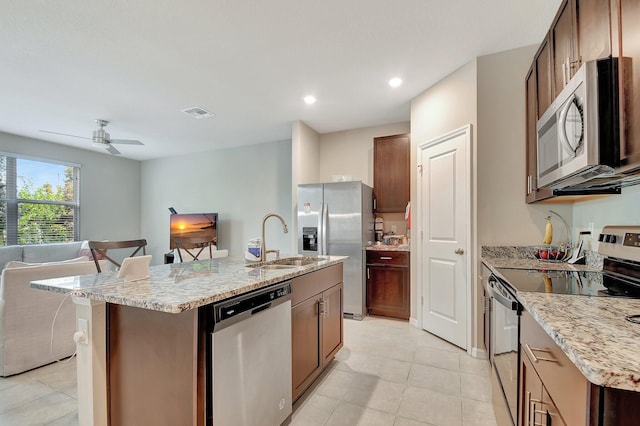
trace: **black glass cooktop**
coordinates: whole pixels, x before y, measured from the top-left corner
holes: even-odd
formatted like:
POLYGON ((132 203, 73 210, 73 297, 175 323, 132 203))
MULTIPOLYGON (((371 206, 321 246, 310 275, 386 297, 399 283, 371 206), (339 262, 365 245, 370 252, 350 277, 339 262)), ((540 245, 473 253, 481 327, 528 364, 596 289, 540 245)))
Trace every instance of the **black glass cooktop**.
POLYGON ((498 272, 516 292, 543 292, 559 294, 598 296, 612 296, 605 285, 603 274, 599 272, 554 271, 525 269, 513 269, 499 268, 498 272))

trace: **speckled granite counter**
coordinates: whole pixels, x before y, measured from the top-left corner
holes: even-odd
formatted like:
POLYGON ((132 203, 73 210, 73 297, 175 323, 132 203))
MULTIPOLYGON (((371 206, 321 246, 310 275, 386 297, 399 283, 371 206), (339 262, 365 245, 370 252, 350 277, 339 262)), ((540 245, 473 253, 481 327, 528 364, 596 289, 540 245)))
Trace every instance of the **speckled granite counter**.
MULTIPOLYGON (((640 300, 623 298, 578 296, 532 292, 518 292, 517 297, 525 308, 591 383, 602 386, 640 392, 640 324, 633 324, 624 319, 625 315, 640 314, 640 300)), ((493 270, 500 268, 566 270, 595 271, 596 267, 559 263, 541 262, 535 259, 491 258, 482 258, 483 263, 493 270)))
POLYGON ((540 293, 519 293, 518 297, 525 308, 554 340, 588 380, 593 384, 625 390, 640 391, 640 324, 634 324, 625 320, 625 315, 640 315, 640 300, 620 298, 576 296, 540 293))
POLYGON ((223 258, 174 264, 151 266, 149 279, 132 282, 126 282, 116 277, 116 272, 36 281, 31 283, 31 287, 54 292, 68 293, 73 296, 82 297, 93 300, 171 313, 179 313, 273 284, 340 263, 348 258, 344 256, 327 256, 325 260, 304 266, 299 266, 283 269, 264 269, 248 266, 242 258, 223 258))
POLYGON ((400 251, 409 252, 410 250, 410 246, 408 245, 398 245, 396 246, 394 245, 376 244, 375 245, 367 246, 365 250, 389 251, 400 251))
POLYGON ((580 265, 574 265, 563 262, 547 262, 534 259, 524 258, 487 258, 483 257, 482 261, 490 267, 497 268, 526 269, 551 270, 568 271, 598 271, 601 269, 596 266, 580 265))

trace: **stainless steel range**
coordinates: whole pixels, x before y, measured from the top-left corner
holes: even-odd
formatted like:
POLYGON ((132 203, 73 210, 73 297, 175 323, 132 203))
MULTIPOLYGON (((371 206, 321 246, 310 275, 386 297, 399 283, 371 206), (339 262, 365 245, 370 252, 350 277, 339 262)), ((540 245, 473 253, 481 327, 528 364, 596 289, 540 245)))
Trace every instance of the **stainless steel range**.
POLYGON ((500 268, 483 283, 485 290, 491 298, 490 340, 489 351, 494 374, 504 394, 512 424, 516 424, 518 418, 519 406, 518 396, 520 355, 519 350, 519 324, 522 307, 517 298, 519 292, 540 292, 597 297, 640 297, 640 226, 605 226, 599 237, 599 254, 604 257, 603 270, 598 272, 585 272, 536 269, 518 269, 500 268))

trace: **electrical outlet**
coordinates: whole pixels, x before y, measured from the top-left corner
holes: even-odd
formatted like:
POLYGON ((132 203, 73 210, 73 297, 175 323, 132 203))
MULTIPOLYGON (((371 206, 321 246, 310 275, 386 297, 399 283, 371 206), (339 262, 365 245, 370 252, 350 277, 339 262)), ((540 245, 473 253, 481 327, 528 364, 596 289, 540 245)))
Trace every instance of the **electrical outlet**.
POLYGON ((395 233, 396 235, 397 227, 396 225, 392 225, 391 227, 391 231, 394 235, 395 233))
POLYGON ((82 336, 78 342, 79 343, 88 344, 89 342, 89 333, 88 320, 86 319, 77 319, 77 333, 82 333, 83 335, 83 339, 82 336))

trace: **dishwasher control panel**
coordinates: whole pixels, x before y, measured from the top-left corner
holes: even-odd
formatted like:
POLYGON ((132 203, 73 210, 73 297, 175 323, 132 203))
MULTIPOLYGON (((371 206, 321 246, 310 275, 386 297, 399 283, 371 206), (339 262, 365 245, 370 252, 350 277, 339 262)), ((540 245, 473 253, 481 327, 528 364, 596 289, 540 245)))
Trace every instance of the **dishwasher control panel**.
POLYGON ((214 305, 215 322, 217 323, 234 317, 243 313, 256 313, 264 309, 269 308, 272 302, 286 297, 290 297, 291 291, 291 286, 289 282, 288 284, 280 284, 274 287, 270 287, 266 289, 261 289, 254 292, 236 297, 218 304, 214 305))

